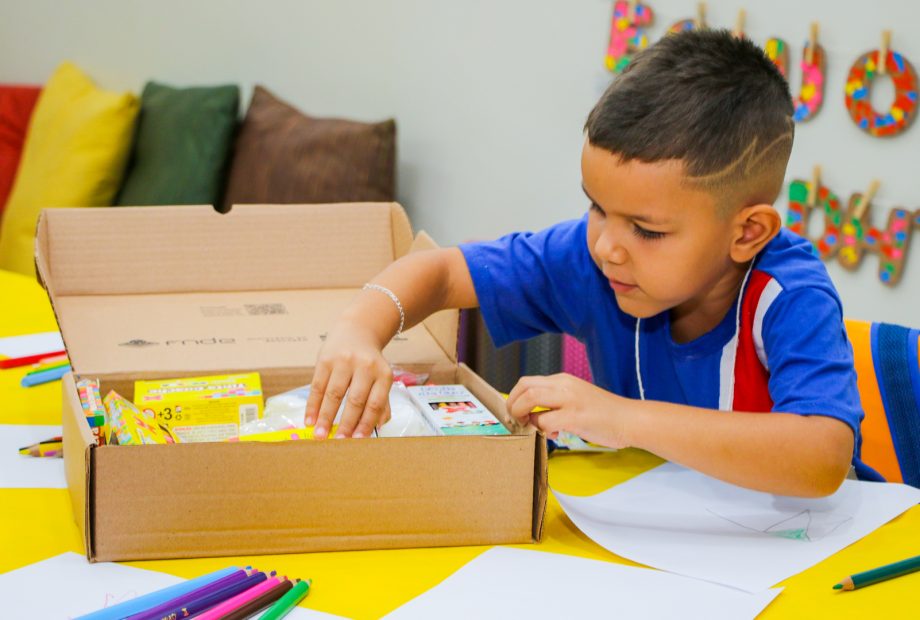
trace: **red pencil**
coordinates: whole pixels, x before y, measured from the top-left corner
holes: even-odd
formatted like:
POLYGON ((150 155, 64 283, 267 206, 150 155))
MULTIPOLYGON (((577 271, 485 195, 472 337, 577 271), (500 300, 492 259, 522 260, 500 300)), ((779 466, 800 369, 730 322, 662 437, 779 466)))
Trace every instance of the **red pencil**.
POLYGON ((60 351, 49 352, 21 357, 4 359, 0 360, 0 369, 8 369, 27 365, 35 363, 52 356, 57 356, 66 354, 66 351, 62 350, 60 351))

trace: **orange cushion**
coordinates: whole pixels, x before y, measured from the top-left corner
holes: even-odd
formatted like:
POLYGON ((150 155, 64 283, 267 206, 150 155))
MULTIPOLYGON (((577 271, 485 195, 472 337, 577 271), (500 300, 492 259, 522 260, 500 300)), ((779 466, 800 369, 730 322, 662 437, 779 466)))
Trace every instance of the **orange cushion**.
POLYGON ((0 214, 5 206, 15 177, 22 151, 30 119, 41 89, 37 86, 22 86, 0 85, 0 214))

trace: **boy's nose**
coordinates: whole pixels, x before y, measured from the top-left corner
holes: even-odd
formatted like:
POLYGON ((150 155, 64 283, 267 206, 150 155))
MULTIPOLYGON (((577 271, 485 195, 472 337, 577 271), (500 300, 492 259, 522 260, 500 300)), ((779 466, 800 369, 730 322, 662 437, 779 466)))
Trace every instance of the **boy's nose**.
POLYGON ((595 253, 606 262, 618 265, 625 263, 628 256, 624 247, 616 241, 615 237, 609 233, 604 233, 599 236, 595 245, 595 253))

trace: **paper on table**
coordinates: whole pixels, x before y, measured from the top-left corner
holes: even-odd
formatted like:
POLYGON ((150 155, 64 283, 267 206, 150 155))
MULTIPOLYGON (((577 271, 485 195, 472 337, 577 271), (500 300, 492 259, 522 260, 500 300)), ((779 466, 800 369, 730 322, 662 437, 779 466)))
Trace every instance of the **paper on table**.
POLYGON ((767 588, 815 564, 866 535, 920 501, 920 490, 909 486, 847 480, 836 493, 826 498, 808 499, 779 496, 743 489, 673 464, 667 463, 591 497, 573 497, 553 491, 571 521, 594 541, 618 555, 649 566, 754 592, 767 588))
POLYGON ((722 586, 658 571, 551 553, 496 547, 477 557, 437 586, 385 616, 392 619, 543 618, 611 617, 652 619, 659 618, 754 618, 780 593, 779 589, 753 594, 722 586))
POLYGON ((8 358, 14 358, 60 351, 64 350, 64 343, 58 331, 0 338, 0 356, 8 358))
POLYGON ((66 488, 66 483, 63 459, 59 458, 22 456, 18 453, 18 449, 61 435, 61 426, 45 425, 0 425, 0 488, 66 488))
MULTIPOLYGON (((3 617, 16 618, 49 618, 70 619, 118 604, 126 600, 177 584, 184 579, 175 576, 114 563, 89 564, 84 557, 75 553, 66 553, 61 555, 0 575, 0 599, 3 603, 3 617), (53 584, 54 596, 48 596, 48 584, 53 584)), ((335 616, 297 607, 285 618, 335 618, 335 616)))
POLYGON ((112 563, 89 564, 84 557, 75 553, 66 553, 61 555, 0 575, 0 598, 3 602, 5 616, 13 618, 52 618, 69 619, 114 605, 128 599, 179 583, 182 579, 174 576, 112 563), (53 584, 54 596, 47 596, 49 584, 53 584))

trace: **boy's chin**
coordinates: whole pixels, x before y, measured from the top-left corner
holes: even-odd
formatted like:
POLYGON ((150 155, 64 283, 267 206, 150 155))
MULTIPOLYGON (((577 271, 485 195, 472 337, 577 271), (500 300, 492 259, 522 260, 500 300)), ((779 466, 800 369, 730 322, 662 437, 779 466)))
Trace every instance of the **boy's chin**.
POLYGON ((644 319, 652 317, 659 314, 667 309, 664 305, 656 304, 651 302, 632 299, 626 296, 616 295, 616 300, 619 308, 626 314, 638 319, 644 319))

